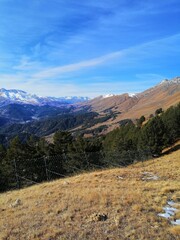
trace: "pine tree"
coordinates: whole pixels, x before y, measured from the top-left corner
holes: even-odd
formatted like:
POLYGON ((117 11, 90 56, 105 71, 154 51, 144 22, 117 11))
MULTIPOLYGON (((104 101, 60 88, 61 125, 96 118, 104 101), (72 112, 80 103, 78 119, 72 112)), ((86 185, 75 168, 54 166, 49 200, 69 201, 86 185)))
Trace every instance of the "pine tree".
POLYGON ((167 130, 168 135, 168 139, 167 140, 169 144, 173 144, 176 140, 180 138, 180 102, 177 106, 173 106, 168 109, 167 110, 167 111, 162 114, 162 119, 165 126, 167 130))
POLYGON ((150 120, 149 120, 147 124, 142 128, 141 135, 141 144, 143 148, 148 148, 151 150, 152 154, 160 154, 164 146, 166 146, 166 137, 167 135, 166 130, 164 124, 162 120, 159 116, 157 116, 150 120))
POLYGON ((8 189, 9 185, 8 176, 9 167, 5 160, 6 152, 5 148, 1 145, 0 146, 0 192, 5 190, 8 189))

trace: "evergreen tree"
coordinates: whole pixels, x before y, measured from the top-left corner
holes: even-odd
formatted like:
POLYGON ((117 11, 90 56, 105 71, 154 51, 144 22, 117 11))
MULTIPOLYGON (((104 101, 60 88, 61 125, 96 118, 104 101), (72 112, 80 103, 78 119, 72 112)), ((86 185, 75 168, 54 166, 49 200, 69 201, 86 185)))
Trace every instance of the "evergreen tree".
POLYGON ((105 152, 106 160, 110 163, 114 163, 120 165, 127 165, 133 162, 135 157, 135 153, 137 148, 139 128, 135 127, 134 124, 128 124, 128 125, 120 127, 121 128, 116 129, 108 134, 107 135, 103 143, 103 147, 105 152))
POLYGON ((6 152, 5 148, 1 145, 0 146, 0 192, 6 190, 9 186, 8 178, 7 174, 9 166, 8 165, 5 160, 6 152))
POLYGON ((162 108, 157 109, 155 112, 156 117, 157 116, 163 112, 162 108))
POLYGON ((73 138, 71 134, 69 132, 65 132, 59 131, 55 133, 53 138, 54 144, 54 150, 56 154, 61 154, 65 152, 67 152, 68 148, 68 147, 72 142, 73 138))
POLYGON ((164 124, 162 120, 159 116, 157 116, 150 120, 149 120, 147 124, 142 128, 141 135, 141 145, 143 149, 148 148, 151 150, 152 154, 160 154, 164 146, 166 146, 167 142, 166 144, 167 135, 166 130, 164 124))
POLYGON ((162 119, 166 129, 167 129, 167 134, 168 138, 167 140, 169 144, 171 144, 175 142, 176 140, 180 138, 180 102, 177 106, 173 106, 168 109, 167 110, 167 111, 162 114, 162 119))
POLYGON ((143 116, 141 116, 140 119, 137 120, 137 126, 140 127, 141 127, 143 122, 145 121, 145 117, 143 116))

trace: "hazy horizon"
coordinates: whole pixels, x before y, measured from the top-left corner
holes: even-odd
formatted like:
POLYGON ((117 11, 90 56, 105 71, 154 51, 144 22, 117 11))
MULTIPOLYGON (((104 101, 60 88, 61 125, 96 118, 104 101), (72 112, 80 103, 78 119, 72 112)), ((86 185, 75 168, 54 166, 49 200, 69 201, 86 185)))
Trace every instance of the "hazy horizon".
POLYGON ((0 15, 1 19, 0 32, 0 88, 13 89, 20 89, 32 94, 36 94, 42 96, 83 96, 94 97, 108 94, 135 93, 140 92, 157 84, 164 79, 170 79, 179 75, 180 49, 180 31, 179 27, 180 17, 180 4, 178 0, 167 0, 155 2, 150 0, 144 1, 139 1, 115 0, 109 4, 109 1, 105 0, 85 2, 81 0, 77 2, 70 0, 65 1, 59 0, 54 0, 50 1, 44 0, 28 0, 26 1, 0 0, 0 15))
MULTIPOLYGON (((59 98, 64 97, 87 97, 91 99, 102 96, 105 97, 112 95, 117 96, 123 94, 127 94, 131 95, 138 94, 142 92, 147 90, 147 88, 142 90, 143 91, 135 92, 128 92, 130 91, 115 93, 117 94, 110 92, 107 94, 102 94, 90 96, 86 95, 59 95, 57 94, 56 96, 50 95, 43 95, 37 94, 34 92, 29 92, 22 89, 12 88, 8 89, 6 88, 0 87, 0 90, 15 91, 22 91, 28 93, 26 94, 37 95, 39 97, 55 97, 59 98)), ((162 81, 157 83, 157 84, 154 85, 149 87, 150 88, 160 84, 165 80, 172 80, 170 79, 162 79, 162 81)), ((175 76, 177 77, 173 77, 176 78, 180 78, 179 76, 175 76)))

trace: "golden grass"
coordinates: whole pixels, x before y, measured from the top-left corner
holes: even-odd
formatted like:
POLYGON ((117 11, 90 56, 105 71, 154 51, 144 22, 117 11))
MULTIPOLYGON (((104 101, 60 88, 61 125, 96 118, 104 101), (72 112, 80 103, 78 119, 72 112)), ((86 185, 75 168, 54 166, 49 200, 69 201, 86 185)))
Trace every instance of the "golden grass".
POLYGON ((180 151, 177 151, 157 159, 135 164, 126 168, 113 169, 88 173, 72 177, 38 185, 17 191, 8 192, 0 195, 0 239, 5 240, 30 239, 28 240, 83 239, 94 239, 103 240, 107 239, 138 240, 153 240, 170 240, 179 239, 180 231, 178 226, 172 226, 167 220, 160 217, 156 214, 163 212, 162 207, 166 204, 167 200, 172 199, 176 202, 180 201, 180 172, 179 167, 180 151), (158 180, 142 180, 144 172, 150 172, 160 177, 158 180), (96 214, 107 214, 107 221, 95 221, 92 216, 96 214), (21 201, 21 205, 14 207, 10 206, 19 198, 21 201))

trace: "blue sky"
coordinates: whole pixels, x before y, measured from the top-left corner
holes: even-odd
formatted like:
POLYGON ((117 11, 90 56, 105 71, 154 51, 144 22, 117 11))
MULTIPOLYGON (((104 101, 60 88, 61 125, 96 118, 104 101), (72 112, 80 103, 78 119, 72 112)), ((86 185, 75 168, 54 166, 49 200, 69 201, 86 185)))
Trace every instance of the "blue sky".
POLYGON ((110 93, 119 94, 126 92, 134 93, 144 90, 158 83, 165 78, 171 78, 179 75, 180 59, 180 4, 179 0, 111 0, 77 0, 0 0, 0 87, 9 89, 16 88, 41 95, 60 96, 68 96, 72 95, 93 97, 98 95, 110 93))

